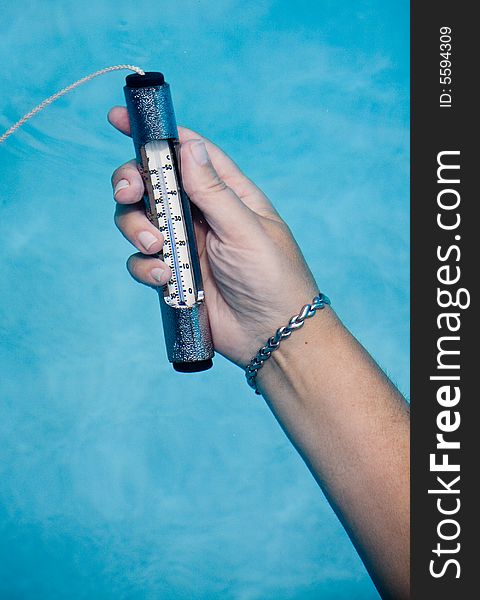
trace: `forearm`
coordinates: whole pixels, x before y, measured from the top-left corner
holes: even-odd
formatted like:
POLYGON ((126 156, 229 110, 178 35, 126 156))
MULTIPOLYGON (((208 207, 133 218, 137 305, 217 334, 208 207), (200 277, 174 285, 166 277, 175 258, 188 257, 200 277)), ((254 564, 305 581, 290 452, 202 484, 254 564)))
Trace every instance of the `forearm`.
POLYGON ((408 598, 409 564, 409 429, 408 405, 367 353, 342 325, 328 307, 308 321, 276 350, 258 374, 259 387, 280 423, 309 466, 347 530, 384 597, 408 598))

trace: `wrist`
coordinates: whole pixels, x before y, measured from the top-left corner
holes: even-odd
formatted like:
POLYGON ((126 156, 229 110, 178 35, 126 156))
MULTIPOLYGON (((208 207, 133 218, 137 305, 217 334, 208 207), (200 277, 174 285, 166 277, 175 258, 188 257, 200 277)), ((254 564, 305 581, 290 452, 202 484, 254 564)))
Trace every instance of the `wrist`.
POLYGON ((327 361, 325 359, 344 327, 333 310, 329 306, 325 306, 312 317, 306 320, 301 328, 293 331, 289 337, 281 341, 278 347, 264 363, 257 373, 257 387, 261 394, 265 396, 281 387, 296 395, 302 395, 304 375, 308 373, 308 387, 311 388, 311 376, 313 370, 319 379, 326 374, 327 361))

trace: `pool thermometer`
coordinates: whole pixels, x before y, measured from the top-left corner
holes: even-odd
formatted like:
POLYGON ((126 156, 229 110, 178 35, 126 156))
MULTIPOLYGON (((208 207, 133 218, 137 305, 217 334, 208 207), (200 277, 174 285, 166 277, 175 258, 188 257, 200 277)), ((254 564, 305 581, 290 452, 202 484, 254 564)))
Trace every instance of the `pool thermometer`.
POLYGON ((163 74, 156 72, 127 75, 124 89, 138 168, 144 180, 146 191, 144 198, 147 217, 162 233, 165 238, 163 252, 159 255, 171 269, 172 277, 159 292, 162 317, 168 358, 177 372, 192 372, 206 370, 212 366, 213 348, 191 211, 190 202, 184 190, 181 178, 178 134, 169 85, 165 82, 163 74))

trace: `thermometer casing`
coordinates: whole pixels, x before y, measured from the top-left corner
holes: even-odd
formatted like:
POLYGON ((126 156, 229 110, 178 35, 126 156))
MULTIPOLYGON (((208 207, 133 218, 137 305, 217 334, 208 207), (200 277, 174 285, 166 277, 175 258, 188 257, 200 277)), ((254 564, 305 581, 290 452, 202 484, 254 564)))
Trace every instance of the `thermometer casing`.
MULTIPOLYGON (((128 75, 124 89, 132 136, 135 148, 137 164, 146 184, 144 200, 147 215, 153 224, 159 227, 159 222, 163 223, 170 256, 181 249, 174 246, 178 237, 175 233, 173 219, 166 221, 165 212, 170 210, 163 205, 171 199, 175 200, 179 216, 173 217, 182 221, 182 232, 186 239, 181 241, 183 254, 188 251, 188 261, 185 265, 176 255, 170 289, 174 291, 169 296, 166 286, 159 290, 159 295, 167 354, 169 360, 177 371, 186 372, 202 371, 211 367, 214 352, 203 287, 189 199, 183 190, 178 149, 178 133, 170 89, 161 73, 147 73, 143 75, 128 75), (175 191, 167 191, 165 182, 158 179, 163 173, 158 174, 155 185, 145 162, 148 148, 155 148, 157 142, 168 142, 167 151, 172 153, 171 162, 167 165, 176 184, 175 191), (181 290, 184 280, 180 271, 181 267, 186 267, 191 287, 181 290), (154 188, 161 188, 165 191, 162 202, 154 197, 154 188), (190 301, 185 307, 178 299, 189 292, 190 301), (174 198, 165 194, 176 194, 174 198)), ((161 167, 151 172, 162 171, 161 167)))

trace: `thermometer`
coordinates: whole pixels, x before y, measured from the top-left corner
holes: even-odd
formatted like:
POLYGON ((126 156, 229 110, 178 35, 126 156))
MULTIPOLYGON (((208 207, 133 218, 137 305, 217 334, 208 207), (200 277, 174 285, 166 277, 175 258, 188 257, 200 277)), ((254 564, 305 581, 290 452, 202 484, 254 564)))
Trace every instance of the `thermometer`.
POLYGON ((194 372, 206 370, 212 366, 213 348, 189 199, 183 189, 180 170, 178 134, 169 86, 162 73, 148 72, 144 74, 132 74, 126 77, 126 84, 124 88, 132 135, 136 153, 137 165, 145 183, 144 203, 147 217, 164 235, 164 251, 159 255, 171 269, 171 278, 159 293, 166 346, 168 358, 175 370, 182 372, 194 372))

